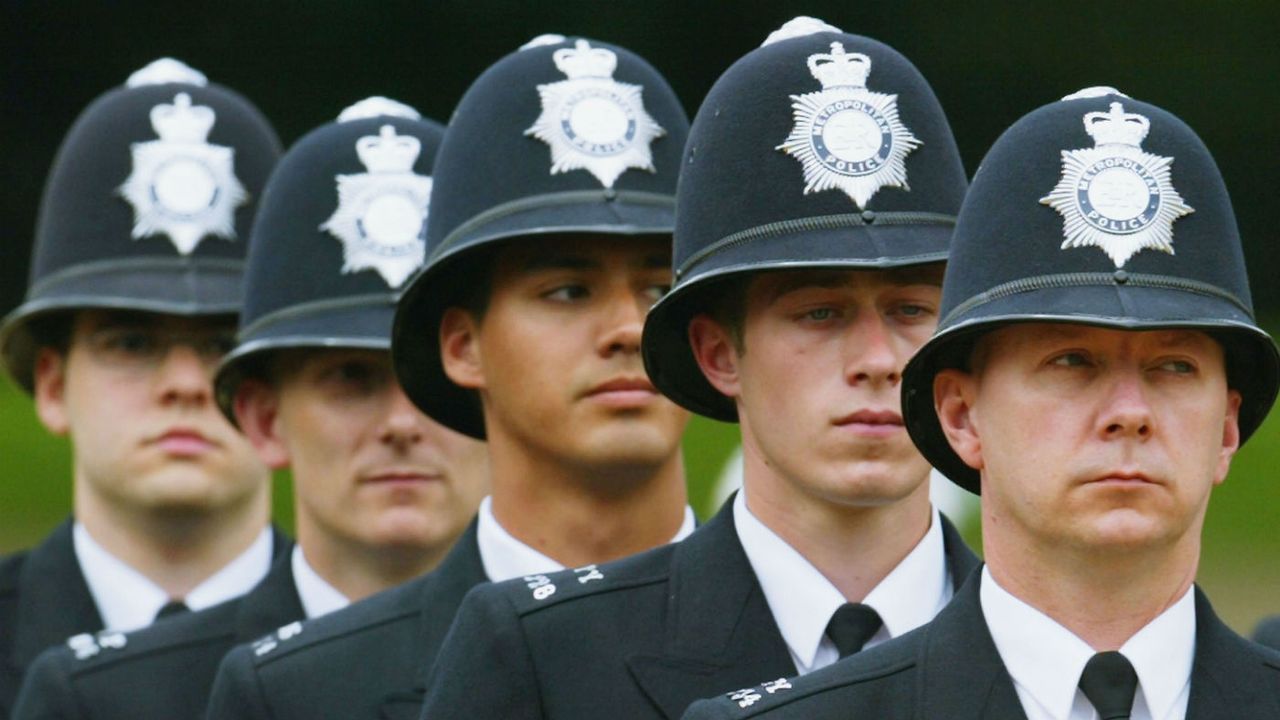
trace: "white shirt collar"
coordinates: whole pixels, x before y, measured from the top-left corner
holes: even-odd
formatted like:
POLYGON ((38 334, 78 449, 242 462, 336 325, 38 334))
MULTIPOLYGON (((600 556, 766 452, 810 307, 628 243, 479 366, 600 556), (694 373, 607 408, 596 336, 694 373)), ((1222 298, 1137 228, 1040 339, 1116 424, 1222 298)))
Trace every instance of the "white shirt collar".
POLYGON ((301 546, 295 544, 291 554, 291 568, 295 584, 306 618, 311 619, 344 608, 350 604, 350 600, 319 575, 306 560, 301 546))
MULTIPOLYGON (((78 563, 107 630, 126 632, 151 625, 159 609, 171 600, 166 592, 144 575, 109 552, 94 540, 82 523, 73 524, 73 547, 78 563)), ((194 612, 247 593, 267 575, 272 561, 273 537, 269 528, 264 528, 248 549, 198 585, 182 601, 194 612)))
MULTIPOLYGON (((824 633, 834 611, 846 601, 842 593, 802 555, 753 515, 747 507, 743 490, 734 500, 733 512, 737 534, 799 673, 804 674, 833 663, 839 656, 834 644, 824 633)), ((885 626, 866 643, 867 648, 906 633, 930 621, 952 597, 939 513, 933 508, 930 528, 915 547, 862 601, 880 614, 885 626)))
MULTIPOLYGON (((485 497, 480 504, 477 521, 477 539, 483 567, 490 580, 496 582, 523 576, 548 573, 564 569, 564 566, 510 535, 493 516, 491 497, 485 497)), ((684 539, 695 529, 696 523, 692 509, 686 506, 683 523, 671 542, 677 542, 684 539)))
MULTIPOLYGON (((984 565, 980 589, 980 600, 986 622, 1005 667, 1009 672, 1029 720, 1051 719, 1096 720, 1097 714, 1077 686, 1082 671, 1095 650, 1063 626, 1002 588, 984 565)), ((1193 593, 1188 590, 1178 601, 1125 642, 1119 651, 1132 663, 1139 678, 1139 691, 1135 699, 1133 720, 1180 720, 1185 717, 1194 653, 1196 621, 1193 593)))

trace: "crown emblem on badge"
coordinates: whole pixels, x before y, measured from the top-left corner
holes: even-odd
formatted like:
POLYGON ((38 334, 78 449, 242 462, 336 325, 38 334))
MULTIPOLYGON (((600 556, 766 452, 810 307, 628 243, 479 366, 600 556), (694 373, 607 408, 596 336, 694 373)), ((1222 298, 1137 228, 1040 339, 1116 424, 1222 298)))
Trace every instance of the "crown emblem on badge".
POLYGON ((655 172, 650 146, 653 140, 664 135, 665 131, 645 110, 642 98, 643 86, 617 82, 612 76, 617 66, 617 54, 606 48, 592 47, 587 40, 578 39, 572 48, 560 48, 552 54, 553 63, 568 79, 559 82, 537 85, 542 107, 541 115, 525 133, 547 143, 551 150, 551 175, 584 169, 591 173, 608 189, 624 171, 634 169, 655 172))
POLYGON ((838 188, 862 209, 881 188, 894 186, 908 191, 905 157, 922 144, 900 121, 896 95, 875 92, 866 88, 873 61, 865 54, 847 52, 841 42, 832 42, 830 52, 810 55, 806 63, 811 74, 823 86, 821 91, 791 96, 794 122, 790 136, 776 148, 796 158, 803 165, 804 195, 838 188))
POLYGON ((189 94, 179 93, 172 104, 161 104, 153 107, 150 113, 150 119, 153 128, 162 141, 176 143, 201 144, 205 143, 216 119, 214 112, 211 108, 204 106, 193 106, 189 94))
POLYGON ((362 136, 355 143, 356 154, 368 172, 335 176, 339 204, 333 215, 319 227, 340 240, 344 247, 344 274, 370 269, 376 270, 392 289, 398 288, 425 260, 424 230, 428 212, 432 178, 414 173, 413 166, 421 153, 421 141, 416 137, 398 134, 391 124, 381 126, 378 136, 362 136))
POLYGON ((827 54, 816 54, 809 57, 807 63, 811 73, 821 84, 824 89, 848 86, 856 88, 865 88, 871 65, 871 60, 867 55, 860 53, 847 53, 840 42, 832 43, 832 52, 827 54))
POLYGON ((139 239, 158 234, 167 235, 181 255, 190 255, 205 236, 212 235, 230 240, 235 239, 234 210, 248 199, 248 193, 233 172, 234 148, 209 144, 207 138, 217 120, 213 108, 193 104, 188 93, 177 93, 172 104, 162 103, 150 109, 150 122, 159 140, 131 144, 133 171, 118 191, 133 207, 136 215, 131 237, 139 239))
POLYGON ((1090 112, 1083 117, 1086 131, 1094 140, 1096 146, 1113 145, 1125 145, 1138 148, 1149 132, 1150 121, 1142 115, 1124 112, 1120 103, 1113 102, 1108 112, 1090 112))
POLYGON ((611 78, 616 68, 617 62, 616 54, 606 48, 594 48, 585 40, 578 40, 573 48, 560 48, 553 53, 553 60, 557 68, 570 79, 589 78, 611 78))
POLYGON ((1137 252, 1148 248, 1174 255, 1172 225, 1177 219, 1194 211, 1175 190, 1171 181, 1172 158, 1147 153, 1140 148, 1150 129, 1150 120, 1139 114, 1126 112, 1120 102, 1111 102, 1107 112, 1090 112, 1083 116, 1084 129, 1095 141, 1095 147, 1062 151, 1062 175, 1056 187, 1039 201, 1058 211, 1064 218, 1064 241, 1061 248, 1098 247, 1120 268, 1137 252))
POLYGON ((370 173, 406 173, 411 171, 413 165, 420 153, 421 144, 417 137, 396 134, 393 126, 383 125, 378 136, 366 136, 359 139, 356 145, 357 155, 370 173))

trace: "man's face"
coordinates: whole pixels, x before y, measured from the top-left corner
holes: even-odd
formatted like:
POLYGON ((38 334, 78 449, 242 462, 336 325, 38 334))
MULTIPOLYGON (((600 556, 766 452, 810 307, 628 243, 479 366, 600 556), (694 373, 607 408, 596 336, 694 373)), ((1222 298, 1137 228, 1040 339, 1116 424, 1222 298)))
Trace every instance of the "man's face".
POLYGON ((1223 481, 1238 443, 1239 392, 1228 389, 1222 347, 1203 332, 1182 330, 1126 331, 1067 324, 1013 324, 983 337, 974 353, 974 372, 943 371, 935 381, 935 400, 944 429, 962 459, 981 471, 984 517, 1014 542, 1109 551, 1174 542, 1192 532, 1198 536, 1212 486, 1223 481))
POLYGON ((488 307, 480 321, 456 307, 445 314, 441 334, 447 371, 455 382, 481 391, 490 443, 513 443, 525 453, 592 470, 613 478, 627 465, 645 471, 675 458, 688 414, 657 392, 646 376, 639 351, 644 315, 670 286, 670 239, 599 236, 569 236, 526 243, 512 242, 499 249, 494 259, 488 307))
POLYGON ((268 473, 248 443, 223 417, 213 402, 211 379, 214 370, 235 336, 233 319, 186 318, 146 313, 89 310, 75 313, 65 354, 49 348, 42 349, 36 362, 35 393, 38 414, 50 432, 71 437, 78 490, 94 493, 104 501, 130 510, 203 513, 242 503, 267 491, 268 473))
POLYGON ((295 484, 300 538, 304 525, 339 542, 365 547, 419 550, 449 545, 464 530, 488 488, 485 444, 440 426, 421 413, 405 396, 394 376, 388 352, 372 350, 336 349, 286 352, 277 361, 277 382, 245 381, 237 395, 237 419, 269 464, 291 467, 295 484))
POLYGON ((910 269, 858 271, 804 270, 761 273, 746 285, 740 341, 726 341, 726 330, 703 315, 691 324, 691 338, 705 374, 719 390, 737 401, 745 451, 770 471, 761 477, 797 493, 827 502, 851 506, 877 506, 897 501, 921 488, 930 468, 908 438, 900 413, 899 391, 903 367, 936 327, 942 266, 910 269))

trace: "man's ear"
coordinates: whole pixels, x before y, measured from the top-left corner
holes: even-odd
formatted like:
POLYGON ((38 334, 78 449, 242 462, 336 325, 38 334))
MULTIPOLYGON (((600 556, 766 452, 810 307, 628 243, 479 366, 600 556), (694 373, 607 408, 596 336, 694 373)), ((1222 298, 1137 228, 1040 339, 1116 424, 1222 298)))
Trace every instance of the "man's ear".
POLYGON ((712 386, 723 395, 735 399, 740 395, 741 389, 739 374, 739 355, 736 342, 730 331, 706 314, 700 314, 689 320, 688 337, 693 354, 702 372, 712 386))
POLYGON ((33 381, 36 412, 42 424, 52 433, 59 436, 66 435, 70 428, 66 396, 66 380, 67 355, 48 347, 43 347, 39 349, 35 363, 33 381))
POLYGON ((233 403, 233 408, 240 430, 254 447, 263 463, 273 469, 280 469, 288 466, 291 461, 287 443, 282 430, 279 412, 279 391, 270 384, 258 379, 245 379, 238 388, 233 403))
POLYGON ((1215 475, 1214 484, 1218 485, 1225 481, 1228 473, 1231 461, 1240 445, 1241 435, 1239 425, 1239 412, 1242 402, 1242 396, 1238 390, 1228 390, 1226 410, 1224 421, 1222 444, 1220 451, 1219 466, 1215 475))
POLYGON ((935 410, 942 429, 953 451, 968 465, 976 470, 981 470, 984 466, 981 440, 974 405, 976 394, 976 380, 971 374, 955 369, 943 369, 935 376, 933 385, 935 410))
POLYGON ((463 388, 480 390, 484 388, 485 384, 478 337, 478 324, 471 313, 460 308, 454 307, 446 310, 441 320, 439 335, 441 358, 444 371, 451 381, 463 388))

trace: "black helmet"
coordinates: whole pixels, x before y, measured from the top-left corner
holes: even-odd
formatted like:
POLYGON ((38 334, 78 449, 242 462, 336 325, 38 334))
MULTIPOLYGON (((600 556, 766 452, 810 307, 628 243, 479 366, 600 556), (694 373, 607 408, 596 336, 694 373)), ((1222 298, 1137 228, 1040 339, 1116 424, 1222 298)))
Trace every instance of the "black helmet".
POLYGON ((261 113, 243 97, 223 87, 207 83, 203 75, 167 57, 133 74, 125 85, 101 95, 80 115, 60 147, 44 191, 34 243, 29 286, 24 303, 6 317, 0 330, 0 345, 8 373, 29 392, 38 342, 31 325, 55 312, 86 308, 125 309, 187 316, 236 314, 240 308, 243 261, 257 197, 279 155, 279 140, 261 113))
POLYGON ((737 61, 716 82, 695 117, 686 149, 679 188, 674 257, 675 287, 651 309, 645 325, 642 349, 649 378, 663 393, 690 410, 723 421, 737 421, 735 402, 713 389, 696 364, 686 335, 690 318, 709 309, 722 279, 743 273, 801 267, 884 268, 945 261, 954 222, 967 186, 963 168, 948 122, 932 90, 918 70, 897 51, 872 39, 841 33, 806 17, 792 21, 762 46, 737 61))
POLYGON ((427 231, 428 265, 410 284, 399 304, 393 331, 393 358, 397 374, 409 398, 427 414, 452 429, 479 439, 485 436, 478 394, 453 384, 443 371, 438 338, 440 318, 476 280, 466 265, 481 251, 506 241, 536 242, 537 236, 566 233, 600 233, 622 235, 670 235, 673 227, 676 178, 689 123, 672 89, 651 65, 626 49, 592 40, 542 36, 492 65, 467 89, 447 129, 434 171, 437 184, 427 231))
POLYGON ((966 367, 974 339, 986 332, 1012 322, 1066 322, 1129 330, 1192 328, 1206 331, 1224 344, 1229 384, 1244 396, 1239 416, 1242 443, 1258 427, 1273 404, 1280 381, 1280 357, 1272 340, 1255 322, 1239 235, 1226 188, 1212 156, 1190 127, 1169 112, 1107 88, 1090 88, 1045 106, 1021 118, 998 139, 980 166, 961 211, 943 289, 942 318, 935 334, 906 367, 903 383, 903 415, 912 439, 934 466, 970 492, 980 492, 979 474, 952 452, 934 411, 933 380, 939 369, 966 367))
POLYGON ((233 401, 241 380, 261 371, 260 363, 271 351, 287 348, 364 348, 388 350, 397 291, 425 258, 424 228, 432 186, 431 169, 444 128, 420 117, 414 109, 379 96, 349 107, 337 119, 306 134, 284 155, 269 181, 256 219, 246 273, 245 295, 237 346, 224 360, 214 381, 218 405, 234 423, 233 401))

